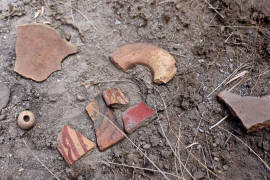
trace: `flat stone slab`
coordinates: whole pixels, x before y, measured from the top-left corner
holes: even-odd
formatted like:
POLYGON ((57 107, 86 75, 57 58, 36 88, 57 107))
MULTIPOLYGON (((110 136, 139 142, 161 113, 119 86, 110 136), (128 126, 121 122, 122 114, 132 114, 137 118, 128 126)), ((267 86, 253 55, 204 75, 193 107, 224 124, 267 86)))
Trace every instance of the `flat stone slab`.
POLYGON ((10 90, 9 87, 8 87, 3 83, 0 82, 0 110, 6 107, 9 101, 10 94, 10 90))
POLYGON ((218 94, 218 99, 226 104, 230 109, 233 115, 240 119, 247 132, 258 131, 258 130, 266 128, 270 126, 270 100, 269 96, 262 97, 240 96, 230 92, 226 91, 222 91, 222 92, 218 94))
POLYGON ((141 101, 141 102, 131 107, 124 112, 123 119, 125 130, 128 133, 132 133, 133 131, 147 123, 148 121, 152 119, 152 118, 155 114, 155 110, 148 106, 147 105, 145 102, 141 101))
POLYGON ((60 133, 59 133, 57 141, 58 142, 58 146, 57 147, 59 151, 62 155, 68 164, 71 165, 89 151, 93 148, 95 147, 95 143, 91 141, 85 137, 79 132, 73 129, 67 125, 66 124, 60 133))
POLYGON ((158 84, 166 83, 172 79, 175 75, 177 70, 176 65, 175 67, 176 62, 172 55, 171 55, 166 51, 165 50, 153 45, 146 43, 136 43, 132 44, 124 45, 116 50, 109 56, 111 61, 119 68, 124 72, 132 68, 136 65, 144 65, 148 67, 152 71, 153 77, 153 81, 158 84))
POLYGON ((95 99, 91 101, 89 105, 86 108, 87 111, 94 124, 96 135, 97 143, 100 151, 103 151, 114 145, 125 138, 125 134, 120 128, 119 124, 117 123, 115 115, 112 112, 106 105, 101 95, 98 95, 95 99))
POLYGON ((114 107, 118 107, 129 104, 127 99, 123 93, 119 88, 116 89, 108 89, 103 91, 103 97, 108 107, 109 106, 114 107))
POLYGON ((73 45, 65 40, 61 38, 60 34, 54 29, 49 26, 42 24, 31 24, 21 25, 17 27, 16 52, 16 60, 15 64, 14 71, 25 77, 39 82, 44 80, 48 78, 50 74, 58 70, 61 70, 61 63, 63 59, 69 55, 77 52, 77 47, 73 45))

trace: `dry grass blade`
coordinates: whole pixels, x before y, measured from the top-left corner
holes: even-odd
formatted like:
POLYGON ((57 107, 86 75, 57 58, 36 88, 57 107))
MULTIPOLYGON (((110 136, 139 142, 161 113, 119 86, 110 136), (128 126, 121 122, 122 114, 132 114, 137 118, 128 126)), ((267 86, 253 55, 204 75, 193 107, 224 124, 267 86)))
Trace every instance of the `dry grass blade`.
POLYGON ((216 8, 215 8, 206 0, 204 0, 206 4, 208 4, 210 8, 214 10, 220 17, 224 19, 224 16, 218 12, 216 8))
MULTIPOLYGON (((222 180, 222 178, 220 177, 215 173, 211 170, 199 160, 198 159, 195 155, 190 152, 185 146, 185 145, 175 133, 174 132, 175 137, 176 137, 183 147, 185 147, 185 149, 199 164, 212 174, 219 179, 222 180)), ((163 103, 166 116, 168 122, 170 122, 169 116, 168 113, 167 106, 164 99, 161 95, 160 91, 155 87, 150 84, 151 83, 145 82, 147 83, 156 90, 159 95, 161 98, 163 103)), ((170 126, 170 123, 169 124, 170 126)), ((163 132, 164 134, 164 131, 163 132)), ((166 136, 165 137, 166 139, 166 136)))
POLYGON ((249 72, 245 70, 246 71, 243 71, 236 75, 230 80, 224 85, 226 85, 234 81, 239 78, 243 77, 244 76, 249 72))
MULTIPOLYGON (((201 123, 202 119, 201 117, 197 128, 196 131, 195 137, 193 139, 193 143, 188 146, 189 149, 191 146, 190 152, 192 152, 192 148, 196 143, 195 142, 198 134, 198 130, 199 130, 201 123)), ((188 163, 190 155, 189 154, 186 160, 185 165, 185 167, 187 163, 188 163)))
MULTIPOLYGON (((203 167, 213 175, 219 179, 222 180, 222 178, 220 177, 215 173, 211 170, 199 160, 198 159, 195 155, 194 155, 187 149, 186 149, 185 145, 178 136, 174 133, 174 134, 180 143, 191 156, 203 167)), ((151 86, 158 94, 161 97, 165 112, 167 121, 168 121, 170 127, 170 120, 167 109, 167 106, 164 99, 161 95, 160 91, 155 87, 148 82, 144 81, 145 82, 151 86)), ((137 84, 132 81, 126 80, 120 81, 122 80, 113 80, 109 81, 103 81, 102 83, 119 82, 127 82, 135 84, 137 84)), ((131 140, 127 137, 132 144, 133 144, 137 147, 131 140)))
POLYGON ((215 124, 209 128, 210 130, 217 126, 229 117, 229 115, 227 115, 224 117, 215 124))
POLYGON ((246 144, 243 140, 236 136, 226 129, 221 127, 222 126, 218 126, 221 130, 225 131, 229 134, 234 137, 239 141, 251 151, 260 161, 264 164, 266 168, 270 171, 270 168, 268 164, 254 151, 251 147, 246 144))
POLYGON ((195 145, 199 145, 199 143, 195 142, 185 147, 187 148, 187 149, 195 145))
POLYGON ((135 147, 136 147, 137 150, 144 155, 144 156, 158 171, 158 172, 162 174, 165 179, 169 180, 169 179, 166 175, 152 160, 137 146, 123 131, 117 126, 105 115, 99 112, 97 109, 93 108, 93 111, 101 116, 107 120, 116 128, 120 131, 131 144, 135 147))
MULTIPOLYGON (((154 172, 158 172, 160 171, 148 168, 144 168, 130 165, 117 163, 108 161, 91 161, 94 162, 106 164, 111 164, 113 165, 126 167, 136 169, 149 171, 154 172)), ((165 172, 164 172, 165 174, 175 177, 182 179, 183 179, 183 178, 177 175, 171 173, 165 172)))
POLYGON ((172 151, 174 155, 178 160, 178 161, 180 164, 180 165, 184 167, 184 168, 191 177, 193 179, 195 179, 188 169, 187 170, 186 165, 184 165, 180 158, 173 149, 171 143, 166 135, 162 126, 160 120, 158 113, 156 109, 156 106, 155 109, 159 123, 160 126, 162 131, 163 135, 164 136, 172 151))
POLYGON ((218 89, 229 79, 232 77, 230 76, 232 76, 241 68, 245 66, 243 65, 239 66, 236 70, 235 68, 235 71, 232 72, 234 73, 232 73, 226 78, 225 79, 225 80, 220 83, 208 96, 207 94, 207 98, 208 98, 218 89))
POLYGON ((25 145, 27 148, 38 162, 52 175, 58 180, 60 180, 60 178, 59 178, 45 165, 33 152, 29 146, 23 138, 23 141, 25 145))
MULTIPOLYGON (((203 167, 209 172, 216 177, 221 180, 224 180, 220 177, 215 173, 211 170, 204 164, 192 153, 186 148, 185 148, 188 153, 203 167)), ((185 147, 185 144, 177 137, 178 140, 182 145, 183 146, 185 147)))

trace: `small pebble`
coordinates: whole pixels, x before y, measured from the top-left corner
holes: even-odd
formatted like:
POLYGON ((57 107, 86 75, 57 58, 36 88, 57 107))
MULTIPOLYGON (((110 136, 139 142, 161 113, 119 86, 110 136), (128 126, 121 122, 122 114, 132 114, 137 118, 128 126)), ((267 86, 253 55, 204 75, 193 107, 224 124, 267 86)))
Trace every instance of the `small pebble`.
POLYGON ((2 121, 6 119, 6 115, 2 114, 4 115, 0 115, 0 121, 2 121))
POLYGON ((199 63, 203 63, 204 61, 204 59, 199 59, 198 61, 199 63))
POLYGON ((145 144, 144 146, 143 144, 143 149, 150 149, 151 145, 150 147, 150 144, 145 144))
POLYGON ((50 102, 56 102, 57 101, 57 97, 50 96, 49 99, 50 102))
POLYGON ((85 101, 85 97, 79 94, 78 93, 76 99, 81 102, 84 101, 85 101))
POLYGON ((199 130, 198 128, 199 132, 203 133, 204 132, 203 129, 199 128, 199 130))
POLYGON ((216 161, 219 161, 219 158, 218 157, 214 157, 215 162, 216 161))
POLYGON ((228 170, 229 167, 226 165, 224 165, 223 168, 224 170, 228 170))
POLYGON ((115 21, 115 25, 120 25, 122 23, 120 21, 116 19, 115 21))
POLYGON ((201 145, 199 143, 196 147, 197 150, 200 150, 201 149, 201 145))

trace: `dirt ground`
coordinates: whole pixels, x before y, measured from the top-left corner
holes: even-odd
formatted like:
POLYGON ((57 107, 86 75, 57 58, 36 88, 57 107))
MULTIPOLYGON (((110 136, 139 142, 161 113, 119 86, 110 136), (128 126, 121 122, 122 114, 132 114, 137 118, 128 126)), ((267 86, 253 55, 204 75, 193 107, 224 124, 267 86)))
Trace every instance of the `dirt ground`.
MULTIPOLYGON (((86 155, 73 166, 69 167, 56 148, 57 135, 66 124, 79 131, 91 140, 96 141, 92 122, 85 110, 88 103, 105 88, 120 87, 127 96, 131 105, 143 100, 158 111, 158 116, 146 126, 142 127, 129 136, 166 175, 168 179, 233 179, 237 180, 270 179, 270 173, 263 161, 270 165, 270 128, 247 134, 238 120, 230 116, 217 127, 209 128, 230 112, 216 100, 216 94, 222 90, 233 88, 233 92, 242 95, 262 96, 270 94, 270 75, 269 71, 270 59, 270 0, 243 0, 239 1, 227 0, 134 0, 130 1, 102 0, 54 0, 0 0, 0 80, 10 88, 11 92, 8 106, 0 111, 6 118, 0 122, 0 180, 59 179, 116 179, 165 179, 145 157, 126 139, 104 152, 99 152, 97 148, 86 155), (22 77, 13 71, 16 56, 15 52, 16 30, 17 25, 34 22, 48 23, 79 48, 79 52, 65 59, 62 64, 62 70, 54 73, 44 82, 38 83, 22 77), (109 54, 122 45, 135 42, 148 42, 163 48, 171 53, 177 61, 177 75, 166 85, 153 85, 150 70, 140 65, 125 73, 117 69, 108 59, 109 54), (36 115, 37 125, 27 132, 20 129, 15 121, 22 110, 30 110, 36 115), (248 72, 245 76, 228 84, 224 84, 211 94, 226 78, 231 79, 232 72, 239 73, 244 71, 248 72), (36 12, 44 6, 44 14, 35 18, 36 12), (241 143, 246 143, 251 149, 241 143), (260 160, 252 150, 256 152, 260 160)), ((121 124, 121 113, 125 109, 114 110, 121 124)))

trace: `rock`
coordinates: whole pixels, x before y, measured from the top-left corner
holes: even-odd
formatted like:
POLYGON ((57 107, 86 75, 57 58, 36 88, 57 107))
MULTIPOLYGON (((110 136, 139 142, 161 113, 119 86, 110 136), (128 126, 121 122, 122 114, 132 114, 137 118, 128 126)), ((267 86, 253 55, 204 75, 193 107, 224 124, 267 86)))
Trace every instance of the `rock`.
POLYGON ((61 38, 60 34, 55 30, 47 25, 41 24, 27 24, 18 26, 17 30, 16 51, 16 59, 14 71, 27 78, 29 78, 39 82, 47 79, 50 74, 57 70, 61 70, 61 63, 64 58, 69 55, 77 52, 77 47, 73 45, 65 40, 61 38))
POLYGON ((258 130, 266 128, 270 126, 270 98, 268 97, 261 97, 241 96, 231 93, 227 91, 222 91, 222 92, 218 94, 218 96, 219 100, 226 104, 230 109, 233 115, 240 119, 244 127, 246 128, 247 132, 258 131, 258 130))
POLYGON ((85 101, 85 97, 83 95, 77 94, 76 99, 80 102, 81 102, 85 101))
POLYGON ((10 94, 10 90, 5 84, 0 82, 0 110, 6 107, 9 101, 10 94))
POLYGON ((149 144, 145 144, 144 146, 143 144, 143 149, 150 149, 151 147, 151 145, 149 144))
POLYGON ((133 68, 136 65, 141 64, 139 65, 144 65, 150 68, 153 74, 153 80, 154 82, 159 84, 166 83, 172 79, 175 76, 177 69, 175 66, 176 61, 175 60, 168 52, 163 49, 157 47, 153 45, 145 43, 133 43, 135 44, 131 44, 125 45, 119 48, 110 55, 110 60, 119 68, 125 72, 129 69, 133 68))
POLYGON ((0 115, 0 121, 5 120, 6 119, 6 115, 4 114, 2 115, 0 115))
POLYGON ((109 106, 116 107, 120 105, 120 106, 123 105, 127 105, 128 103, 128 101, 122 91, 118 88, 119 89, 108 89, 103 91, 103 97, 108 107, 109 106))
POLYGON ((167 159, 172 155, 172 152, 171 151, 163 150, 161 152, 161 156, 167 159))
POLYGON ((111 111, 106 105, 101 95, 98 95, 95 99, 91 101, 89 105, 86 108, 87 111, 94 124, 98 146, 100 151, 103 151, 117 143, 125 138, 125 133, 120 129, 120 125, 117 122, 115 116, 111 111))
POLYGON ((123 119, 125 130, 128 133, 132 133, 133 131, 147 123, 147 122, 153 118, 151 117, 155 115, 155 111, 151 108, 146 105, 142 100, 141 102, 131 107, 125 111, 123 115, 123 119))
POLYGON ((71 165, 76 161, 82 157, 82 156, 93 148, 95 147, 95 143, 94 143, 82 135, 82 134, 75 130, 71 128, 67 125, 65 125, 61 132, 59 134, 57 139, 58 145, 57 147, 59 151, 62 155, 68 164, 71 165))
POLYGON ((267 151, 269 151, 270 149, 270 145, 268 141, 263 141, 262 145, 264 150, 267 151))
POLYGON ((200 171, 196 171, 193 176, 194 176, 194 179, 198 180, 203 178, 205 175, 205 173, 199 170, 200 171))
POLYGON ((160 139, 159 138, 155 136, 151 136, 150 141, 152 146, 155 147, 160 144, 160 139))
POLYGON ((223 165, 223 169, 226 170, 230 169, 229 168, 229 166, 227 165, 223 165))

